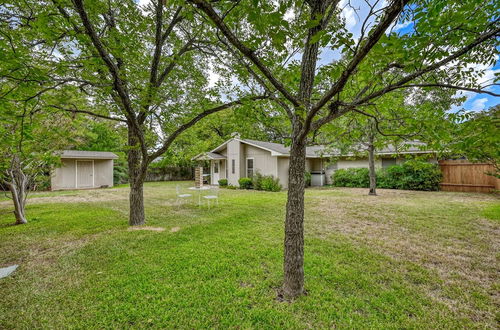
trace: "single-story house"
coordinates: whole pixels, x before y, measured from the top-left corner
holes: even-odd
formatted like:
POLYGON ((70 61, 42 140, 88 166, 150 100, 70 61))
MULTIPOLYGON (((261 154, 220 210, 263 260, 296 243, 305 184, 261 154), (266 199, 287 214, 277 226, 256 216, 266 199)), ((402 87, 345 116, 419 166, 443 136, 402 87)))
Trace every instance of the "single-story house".
POLYGON ((106 187, 113 187, 113 161, 119 157, 111 152, 87 151, 67 150, 56 152, 61 159, 61 166, 54 169, 51 174, 51 190, 78 189, 82 189, 106 187))
MULTIPOLYGON (((229 184, 237 186, 240 177, 252 177, 257 171, 264 175, 272 175, 280 180, 283 188, 287 188, 288 180, 290 148, 282 144, 246 139, 242 139, 236 136, 208 152, 202 153, 194 157, 193 161, 210 161, 210 184, 217 185, 219 179, 227 178, 229 184)), ((359 156, 355 154, 347 154, 343 155, 328 149, 324 146, 311 146, 306 148, 306 171, 311 172, 311 185, 316 186, 321 186, 325 184, 331 184, 331 176, 335 170, 345 168, 368 167, 368 156, 359 156)), ((400 152, 391 146, 376 152, 376 167, 385 167, 403 162, 406 155, 426 155, 428 161, 437 162, 436 154, 431 151, 422 150, 423 143, 415 142, 400 152)))

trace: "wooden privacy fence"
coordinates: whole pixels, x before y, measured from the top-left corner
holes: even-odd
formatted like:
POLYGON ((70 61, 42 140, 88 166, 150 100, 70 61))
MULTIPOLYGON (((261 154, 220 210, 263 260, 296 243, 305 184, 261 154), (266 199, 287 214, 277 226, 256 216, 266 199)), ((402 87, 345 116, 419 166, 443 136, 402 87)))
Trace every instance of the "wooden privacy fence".
POLYGON ((440 186, 442 191, 469 192, 490 192, 495 189, 500 189, 500 180, 488 174, 494 172, 494 168, 493 165, 485 163, 472 163, 467 160, 446 160, 438 162, 443 176, 440 186))

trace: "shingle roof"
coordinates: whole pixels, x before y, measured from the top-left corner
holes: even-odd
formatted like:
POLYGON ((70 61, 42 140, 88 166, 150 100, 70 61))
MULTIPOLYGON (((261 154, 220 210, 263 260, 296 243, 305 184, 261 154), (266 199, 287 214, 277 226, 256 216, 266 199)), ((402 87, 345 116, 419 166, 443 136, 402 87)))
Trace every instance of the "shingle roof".
POLYGON ((222 159, 226 159, 226 157, 218 153, 212 152, 206 152, 199 154, 192 158, 191 160, 211 160, 222 159))
POLYGON ((72 158, 95 159, 118 159, 118 156, 114 153, 110 152, 92 151, 69 150, 63 150, 56 153, 62 158, 72 158))
MULTIPOLYGON (((417 141, 408 141, 406 148, 398 148, 389 144, 386 148, 374 152, 378 155, 389 155, 399 153, 403 154, 420 153, 429 153, 433 151, 425 150, 425 143, 417 141)), ((289 156, 290 152, 290 148, 282 144, 248 139, 241 139, 235 138, 240 142, 255 146, 272 152, 276 156, 289 156)), ((339 150, 330 148, 323 145, 319 145, 317 146, 310 146, 306 147, 306 157, 309 158, 332 157, 342 157, 342 156, 346 157, 355 156, 355 153, 342 154, 339 150)), ((231 139, 216 148, 210 153, 220 155, 214 151, 222 150, 231 139)), ((365 148, 359 147, 359 152, 362 152, 365 148)), ((226 159, 223 155, 220 159, 226 159)))
MULTIPOLYGON (((426 145, 425 143, 416 141, 407 142, 406 148, 398 148, 392 145, 389 145, 383 149, 374 152, 378 155, 402 153, 420 153, 433 152, 423 149, 426 145)), ((323 145, 319 145, 317 146, 310 146, 306 147, 306 157, 309 158, 323 157, 342 156, 353 156, 355 153, 343 154, 338 150, 329 148, 323 145)), ((290 151, 290 147, 287 147, 282 144, 246 139, 241 139, 241 141, 270 150, 283 155, 284 156, 289 156, 290 151)), ((362 151, 361 146, 358 150, 362 151)))

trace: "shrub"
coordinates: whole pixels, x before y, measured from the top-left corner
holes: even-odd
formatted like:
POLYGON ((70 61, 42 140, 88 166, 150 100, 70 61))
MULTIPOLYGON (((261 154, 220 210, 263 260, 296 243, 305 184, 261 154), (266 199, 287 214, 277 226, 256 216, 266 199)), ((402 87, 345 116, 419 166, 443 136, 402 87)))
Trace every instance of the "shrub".
POLYGON ((253 177, 252 180, 253 188, 256 190, 263 190, 261 185, 263 177, 263 175, 258 172, 256 172, 253 177))
POLYGON ((282 187, 280 183, 279 182, 279 178, 275 178, 271 175, 269 176, 263 176, 260 185, 262 190, 266 191, 270 191, 274 192, 281 191, 282 187))
POLYGON ((401 189, 416 190, 435 191, 439 190, 439 184, 441 180, 442 176, 441 172, 439 168, 436 164, 420 161, 414 160, 410 160, 402 164, 403 171, 405 174, 403 181, 404 188, 401 189))
POLYGON ((252 189, 253 186, 252 179, 247 177, 243 177, 238 180, 239 185, 241 189, 252 189))
POLYGON ((228 186, 228 180, 226 179, 221 179, 217 181, 219 182, 218 183, 220 187, 224 187, 228 186))
POLYGON ((335 171, 332 176, 333 185, 339 187, 369 187, 369 170, 366 168, 349 168, 347 169, 340 169, 335 171))
POLYGON ((307 171, 304 173, 305 185, 306 187, 311 186, 311 173, 307 171))
POLYGON ((238 188, 237 186, 232 185, 228 184, 226 188, 229 189, 234 190, 238 188))
POLYGON ((252 181, 254 190, 274 191, 273 192, 279 191, 283 188, 279 182, 279 178, 275 178, 273 175, 265 176, 257 172, 254 176, 252 181))
MULTIPOLYGON (((441 173, 437 165, 422 161, 414 160, 410 160, 400 165, 395 165, 382 169, 378 169, 376 173, 378 188, 417 190, 423 190, 430 191, 439 189, 439 184, 441 180, 441 173)), ((365 168, 351 168, 349 169, 342 169, 335 171, 332 177, 334 186, 343 187, 360 187, 364 188, 369 187, 369 170, 365 168)))

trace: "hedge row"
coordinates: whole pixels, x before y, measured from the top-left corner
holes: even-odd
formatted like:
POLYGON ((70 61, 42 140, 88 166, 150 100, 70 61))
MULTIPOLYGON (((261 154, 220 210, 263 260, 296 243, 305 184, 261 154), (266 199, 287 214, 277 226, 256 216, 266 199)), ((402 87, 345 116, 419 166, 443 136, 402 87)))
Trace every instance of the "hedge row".
MULTIPOLYGON (((395 165, 381 169, 377 169, 376 173, 377 181, 377 187, 380 188, 414 190, 435 191, 439 190, 439 185, 442 175, 438 166, 434 164, 426 162, 414 160, 410 160, 399 165, 395 165)), ((350 168, 348 169, 340 169, 334 172, 332 179, 334 186, 343 187, 352 187, 369 188, 369 170, 366 168, 350 168)))
MULTIPOLYGON (((256 173, 253 178, 243 177, 238 180, 240 190, 241 189, 251 189, 269 191, 276 192, 281 190, 282 188, 278 178, 276 178, 271 175, 267 176, 256 173)), ((236 187, 229 185, 227 179, 220 179, 218 182, 220 187, 226 187, 231 189, 235 189, 236 187)))

